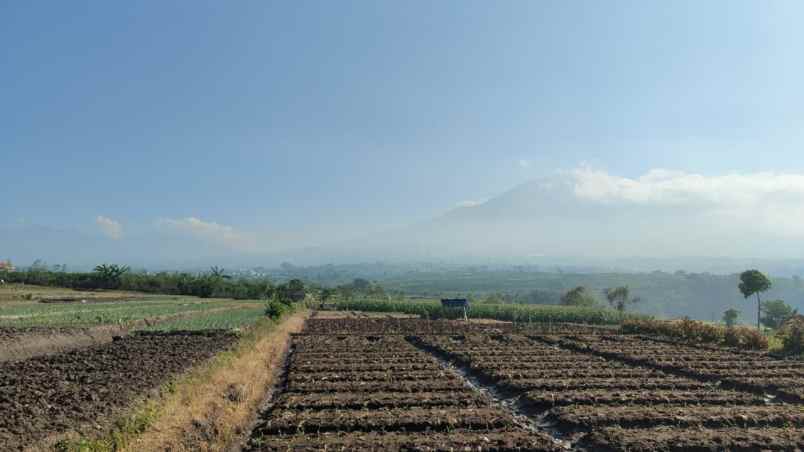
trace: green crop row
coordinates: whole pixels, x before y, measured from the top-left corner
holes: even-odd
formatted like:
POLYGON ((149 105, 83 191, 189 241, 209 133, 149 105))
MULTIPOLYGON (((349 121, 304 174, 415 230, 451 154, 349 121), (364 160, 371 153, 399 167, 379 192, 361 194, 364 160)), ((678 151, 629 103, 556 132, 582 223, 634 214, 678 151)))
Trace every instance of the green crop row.
MULTIPOLYGON (((516 322, 556 323, 561 322, 600 325, 614 325, 622 323, 626 319, 645 318, 638 314, 617 311, 605 308, 575 307, 570 306, 540 305, 485 304, 473 304, 468 311, 468 317, 516 322)), ((374 300, 347 300, 337 302, 337 308, 341 310, 349 310, 373 312, 393 312, 417 315, 423 318, 436 319, 455 319, 463 317, 463 311, 459 309, 442 307, 440 302, 422 301, 396 301, 374 300)))
POLYGON ((265 316, 265 306, 261 306, 253 308, 238 308, 229 310, 210 313, 201 313, 191 317, 178 319, 159 323, 143 329, 150 331, 200 330, 215 329, 223 329, 228 330, 239 329, 243 329, 252 325, 265 316))
POLYGON ((226 302, 186 302, 178 301, 162 302, 138 301, 133 302, 73 304, 67 305, 46 305, 26 306, 0 310, 0 326, 23 327, 41 326, 46 327, 80 327, 107 324, 124 324, 138 320, 196 312, 200 313, 227 306, 226 302))

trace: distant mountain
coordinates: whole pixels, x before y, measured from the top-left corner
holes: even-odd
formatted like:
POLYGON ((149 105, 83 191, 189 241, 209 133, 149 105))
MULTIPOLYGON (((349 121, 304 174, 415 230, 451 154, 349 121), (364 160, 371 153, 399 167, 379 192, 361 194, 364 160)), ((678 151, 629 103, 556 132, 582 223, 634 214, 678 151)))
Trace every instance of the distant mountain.
POLYGON ((279 265, 286 261, 299 265, 350 264, 369 262, 424 262, 454 264, 536 264, 546 268, 579 268, 618 271, 682 270, 727 273, 754 266, 783 275, 803 274, 804 268, 796 250, 804 249, 804 244, 797 233, 784 235, 784 209, 775 204, 763 212, 743 209, 735 213, 734 208, 704 199, 690 198, 689 193, 663 192, 658 196, 642 196, 639 187, 620 197, 620 186, 596 185, 580 179, 577 173, 563 173, 525 183, 477 205, 454 208, 426 222, 377 232, 357 240, 337 241, 314 240, 325 245, 307 246, 294 240, 277 240, 272 253, 255 250, 235 251, 223 244, 203 240, 175 230, 144 228, 137 234, 128 231, 121 240, 113 240, 100 234, 28 225, 0 226, 0 259, 9 258, 24 265, 41 258, 52 264, 63 263, 89 266, 101 262, 117 262, 152 268, 180 268, 203 269, 215 264, 235 268, 279 265))
MULTIPOLYGON (((750 222, 737 222, 730 212, 697 203, 650 203, 591 196, 583 192, 572 174, 562 174, 528 182, 477 205, 455 208, 429 221, 385 232, 357 241, 316 249, 317 259, 328 255, 333 263, 344 257, 350 262, 389 259, 415 261, 480 263, 485 262, 523 262, 588 266, 624 270, 684 269, 702 271, 730 272, 751 264, 772 262, 786 273, 801 270, 800 259, 791 262, 769 257, 790 255, 790 249, 801 249, 804 243, 794 243, 791 239, 777 236, 750 222), (690 263, 694 268, 672 267, 690 263), (728 256, 744 256, 752 258, 732 258, 728 256)), ((294 258, 289 252, 287 260, 294 258)))

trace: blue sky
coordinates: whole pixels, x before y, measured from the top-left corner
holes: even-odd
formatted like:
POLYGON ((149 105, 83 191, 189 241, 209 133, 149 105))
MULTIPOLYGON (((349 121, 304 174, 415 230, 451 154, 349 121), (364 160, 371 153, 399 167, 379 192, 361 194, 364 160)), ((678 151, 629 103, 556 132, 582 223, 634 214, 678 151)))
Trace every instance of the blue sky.
POLYGON ((96 230, 99 215, 121 224, 128 233, 161 221, 192 218, 240 230, 277 232, 366 230, 427 220, 465 201, 483 200, 538 176, 587 165, 627 179, 661 168, 713 176, 764 171, 804 172, 804 29, 800 25, 804 3, 793 1, 628 1, 602 2, 590 1, 222 2, 201 1, 71 2, 20 1, 0 3, 0 175, 4 182, 2 222, 96 230))

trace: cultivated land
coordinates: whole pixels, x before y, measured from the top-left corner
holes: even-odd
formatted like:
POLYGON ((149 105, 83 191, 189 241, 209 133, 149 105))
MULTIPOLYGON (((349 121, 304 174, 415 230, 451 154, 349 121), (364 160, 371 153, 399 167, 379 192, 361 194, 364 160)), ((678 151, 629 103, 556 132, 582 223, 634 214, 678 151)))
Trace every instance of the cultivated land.
POLYGON ((796 450, 804 447, 804 405, 797 395, 804 386, 803 362, 775 360, 761 353, 747 353, 674 345, 649 338, 606 333, 577 333, 570 326, 565 334, 545 334, 536 328, 515 328, 508 324, 490 324, 404 319, 351 318, 329 319, 312 318, 302 333, 293 337, 284 377, 274 397, 266 406, 248 444, 248 451, 298 450, 558 450, 796 450))
POLYGON ((22 359, 111 342, 113 337, 137 330, 160 331, 226 329, 245 328, 264 316, 264 301, 212 299, 201 299, 193 297, 146 295, 138 293, 114 291, 80 291, 24 285, 7 285, 0 287, 0 362, 22 359))
POLYGON ((804 362, 774 358, 764 353, 676 343, 648 336, 620 334, 616 327, 557 323, 513 323, 478 319, 470 321, 428 320, 408 315, 353 312, 296 312, 279 324, 264 317, 264 301, 207 300, 104 292, 81 293, 17 287, 0 289, 0 413, 0 450, 129 450, 228 450, 265 451, 308 450, 676 451, 689 450, 798 450, 804 448, 804 362), (18 354, 8 353, 14 343, 18 354))
MULTIPOLYGON (((265 345, 273 325, 264 317, 265 301, 212 299, 147 295, 114 291, 79 291, 18 285, 0 286, 0 413, 0 450, 52 450, 63 438, 94 437, 120 427, 122 420, 144 416, 141 407, 145 401, 166 402, 165 395, 176 391, 176 381, 226 352, 233 359, 249 358, 249 362, 265 365, 271 360, 248 356, 245 349, 262 352, 278 347, 277 355, 281 355, 284 343, 265 345)), ((252 397, 252 412, 264 393, 270 371, 249 372, 249 363, 244 363, 239 370, 261 385, 252 397)), ((235 374, 218 381, 224 391, 230 383, 246 386, 235 374)), ((79 441, 74 448, 61 441, 61 449, 88 450, 79 441)), ((203 377, 215 377, 214 368, 203 377)), ((148 411, 155 411, 154 405, 147 405, 148 411)), ((194 380, 190 386, 196 387, 200 382, 194 380)), ((115 448, 113 441, 107 449, 115 448)))

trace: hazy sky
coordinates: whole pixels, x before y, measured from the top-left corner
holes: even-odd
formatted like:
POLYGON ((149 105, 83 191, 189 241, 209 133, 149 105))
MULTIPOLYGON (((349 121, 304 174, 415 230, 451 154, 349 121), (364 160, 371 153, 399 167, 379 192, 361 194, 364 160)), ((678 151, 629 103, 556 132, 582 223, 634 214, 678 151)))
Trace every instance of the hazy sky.
POLYGON ((368 1, 204 2, 200 1, 72 2, 21 1, 0 3, 0 174, 3 184, 1 222, 74 228, 120 240, 154 226, 241 241, 237 231, 271 232, 277 240, 292 240, 298 234, 354 233, 426 220, 456 206, 486 199, 537 176, 583 167, 634 180, 660 168, 712 177, 765 172, 804 173, 804 1, 561 1, 368 1))

